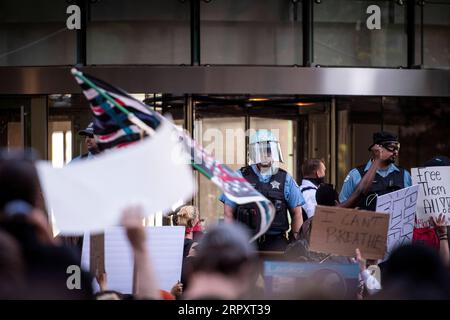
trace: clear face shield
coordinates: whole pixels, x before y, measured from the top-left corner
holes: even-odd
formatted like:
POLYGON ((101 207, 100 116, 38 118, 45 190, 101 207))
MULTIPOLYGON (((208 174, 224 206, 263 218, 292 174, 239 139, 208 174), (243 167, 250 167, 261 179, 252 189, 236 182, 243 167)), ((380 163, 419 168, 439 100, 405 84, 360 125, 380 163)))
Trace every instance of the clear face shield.
POLYGON ((283 161, 280 145, 278 142, 272 141, 266 141, 264 142, 260 142, 249 145, 249 155, 250 161, 254 164, 260 164, 263 166, 272 166, 273 164, 277 164, 283 161))

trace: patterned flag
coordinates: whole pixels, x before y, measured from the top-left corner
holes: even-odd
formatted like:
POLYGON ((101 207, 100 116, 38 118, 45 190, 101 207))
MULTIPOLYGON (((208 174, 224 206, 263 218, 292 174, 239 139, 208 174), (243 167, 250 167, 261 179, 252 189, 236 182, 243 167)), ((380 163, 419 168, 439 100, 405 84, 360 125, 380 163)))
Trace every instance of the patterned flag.
MULTIPOLYGON (((157 129, 160 124, 167 119, 124 91, 91 76, 84 74, 78 70, 72 69, 73 74, 83 90, 84 94, 90 103, 91 109, 94 115, 94 135, 101 150, 114 147, 120 147, 136 141, 142 138, 143 128, 147 128, 146 132, 157 129), (141 124, 136 125, 136 119, 130 120, 132 116, 140 120, 141 124)), ((256 190, 252 186, 247 180, 224 164, 220 163, 190 137, 188 133, 178 129, 180 138, 191 157, 190 161, 193 167, 208 178, 221 189, 228 198, 238 204, 243 204, 255 202, 259 208, 260 220, 258 231, 251 240, 253 241, 266 232, 273 220, 275 211, 271 202, 256 190)))
MULTIPOLYGON (((128 119, 127 115, 90 85, 78 77, 75 78, 80 85, 84 94, 90 103, 91 108, 94 118, 94 133, 99 149, 103 150, 115 147, 121 147, 140 140, 142 136, 142 130, 128 119)), ((105 93, 121 106, 132 113, 146 124, 153 129, 157 128, 161 122, 161 116, 122 90, 114 87, 92 76, 84 75, 88 80, 105 93)))

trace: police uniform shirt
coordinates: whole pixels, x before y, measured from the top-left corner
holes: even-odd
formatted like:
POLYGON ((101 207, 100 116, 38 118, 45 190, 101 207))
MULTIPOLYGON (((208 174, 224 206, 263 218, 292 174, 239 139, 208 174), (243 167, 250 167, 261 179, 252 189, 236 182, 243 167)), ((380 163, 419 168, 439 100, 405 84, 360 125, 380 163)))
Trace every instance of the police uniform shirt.
MULTIPOLYGON (((355 190, 357 186, 360 182, 362 178, 357 168, 353 168, 349 173, 345 179, 339 197, 340 202, 346 201, 355 190)), ((401 171, 395 164, 391 163, 386 169, 378 169, 377 173, 384 178, 390 174, 395 171, 401 171)), ((404 169, 404 188, 412 186, 412 180, 410 175, 408 171, 404 169)), ((364 172, 368 171, 372 164, 372 160, 369 160, 366 165, 364 172)))
MULTIPOLYGON (((286 177, 284 192, 284 196, 289 208, 293 209, 299 206, 303 206, 305 203, 304 199, 297 184, 290 174, 287 174, 286 177)), ((263 176, 255 164, 252 164, 251 167, 252 169, 258 177, 260 182, 264 183, 268 183, 272 177, 271 175, 263 176)), ((237 205, 236 203, 230 200, 222 193, 219 199, 222 202, 228 205, 234 209, 237 205)), ((236 172, 242 177, 241 171, 239 170, 236 172)))
POLYGON ((91 160, 95 158, 95 155, 93 153, 89 152, 88 153, 86 157, 81 156, 83 155, 78 156, 70 161, 70 164, 78 162, 84 160, 91 160))

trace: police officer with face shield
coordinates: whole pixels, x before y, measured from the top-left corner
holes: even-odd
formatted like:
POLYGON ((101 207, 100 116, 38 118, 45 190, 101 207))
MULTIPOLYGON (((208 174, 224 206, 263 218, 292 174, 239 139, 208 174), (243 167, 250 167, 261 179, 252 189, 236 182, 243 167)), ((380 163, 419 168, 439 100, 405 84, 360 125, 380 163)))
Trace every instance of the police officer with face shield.
MULTIPOLYGON (((243 167, 237 172, 247 179, 252 186, 273 203, 276 211, 274 219, 271 225, 265 234, 258 239, 258 249, 264 251, 284 251, 289 241, 295 239, 303 222, 302 215, 302 206, 305 202, 295 181, 287 172, 279 167, 279 163, 283 161, 280 145, 278 140, 272 132, 264 129, 265 130, 258 130, 250 136, 249 147, 249 157, 252 163, 250 166, 243 167), (291 225, 289 225, 288 210, 290 213, 291 221, 291 225), (287 236, 287 232, 291 226, 290 237, 287 236)), ((230 200, 222 193, 220 199, 224 204, 224 213, 226 221, 232 221, 237 220, 243 223, 249 227, 253 233, 256 233, 257 226, 258 210, 255 203, 251 203, 243 205, 238 205, 230 200)))

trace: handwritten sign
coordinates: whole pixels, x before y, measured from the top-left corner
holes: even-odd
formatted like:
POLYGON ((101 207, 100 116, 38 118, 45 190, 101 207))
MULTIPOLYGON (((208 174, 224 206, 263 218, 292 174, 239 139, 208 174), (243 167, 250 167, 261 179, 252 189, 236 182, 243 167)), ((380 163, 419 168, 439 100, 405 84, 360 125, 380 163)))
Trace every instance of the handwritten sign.
POLYGON ((387 233, 389 221, 389 217, 385 214, 368 211, 320 206, 317 205, 311 231, 310 250, 318 252, 328 253, 345 256, 355 256, 355 248, 360 249, 365 258, 374 259, 378 259, 384 256, 386 249, 387 233))
POLYGON ((398 246, 412 242, 416 211, 416 205, 418 197, 418 185, 414 185, 414 186, 406 188, 377 197, 377 203, 376 212, 385 212, 389 214, 389 224, 387 244, 387 256, 398 246))
POLYGON ((412 168, 412 182, 419 185, 419 191, 417 204, 416 221, 416 227, 421 228, 430 226, 430 217, 436 217, 442 213, 446 216, 446 224, 450 226, 450 167, 441 167, 412 168))

